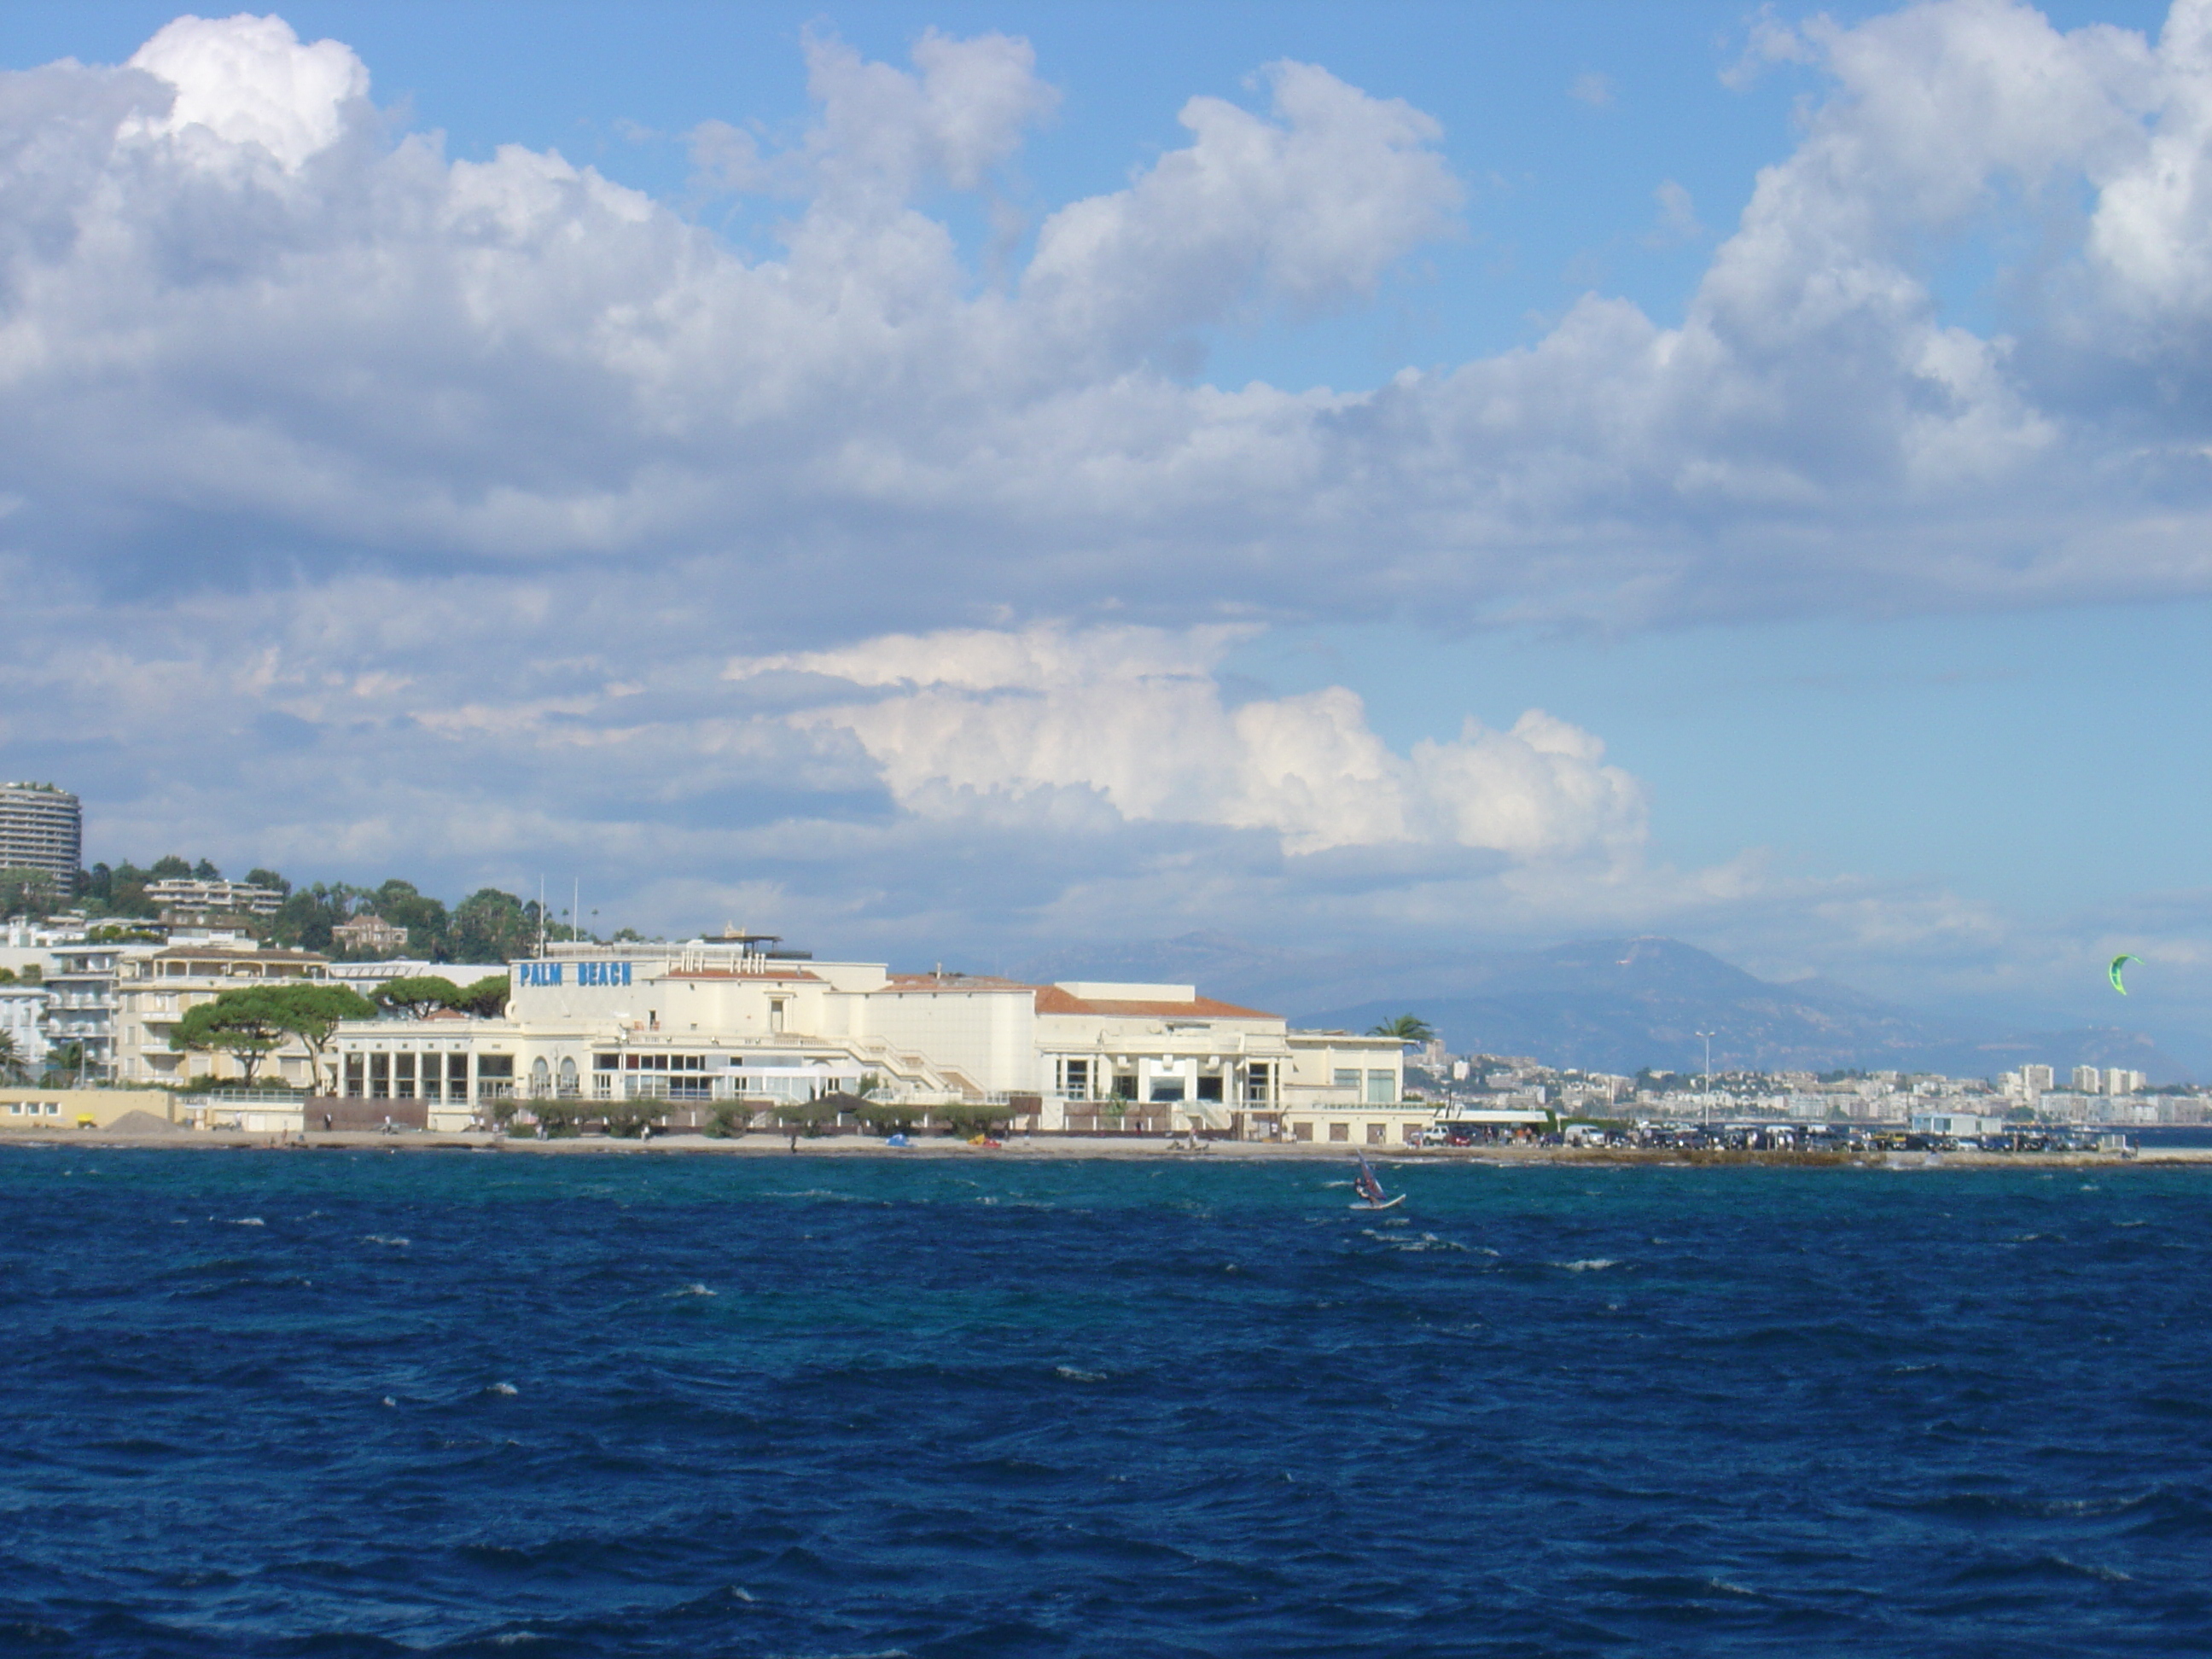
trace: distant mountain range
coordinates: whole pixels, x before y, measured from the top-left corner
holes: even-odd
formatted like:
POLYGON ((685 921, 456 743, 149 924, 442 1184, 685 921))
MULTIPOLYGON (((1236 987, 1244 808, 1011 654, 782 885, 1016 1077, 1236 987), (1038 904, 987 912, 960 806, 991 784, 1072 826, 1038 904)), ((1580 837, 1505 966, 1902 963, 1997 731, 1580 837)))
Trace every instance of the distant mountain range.
POLYGON ((2144 1034, 2110 1027, 2056 1030, 1978 1029, 1970 1023, 1929 1017, 1824 980, 1770 983, 1683 942, 1656 937, 1589 941, 1528 951, 1325 954, 1254 946, 1219 934, 1194 934, 1149 945, 1071 953, 1028 965, 1024 976, 1038 980, 1077 978, 1193 981, 1211 994, 1291 1014, 1293 1027, 1362 1030, 1407 1012, 1429 1021, 1452 1052, 1529 1055, 1551 1065, 1631 1074, 1641 1067, 1692 1071, 1704 1063, 1700 1030, 1713 1032, 1713 1065, 1769 1070, 1902 1069, 1979 1078, 2027 1064, 2125 1066, 2160 1082, 2190 1080, 2186 1068, 2144 1034))

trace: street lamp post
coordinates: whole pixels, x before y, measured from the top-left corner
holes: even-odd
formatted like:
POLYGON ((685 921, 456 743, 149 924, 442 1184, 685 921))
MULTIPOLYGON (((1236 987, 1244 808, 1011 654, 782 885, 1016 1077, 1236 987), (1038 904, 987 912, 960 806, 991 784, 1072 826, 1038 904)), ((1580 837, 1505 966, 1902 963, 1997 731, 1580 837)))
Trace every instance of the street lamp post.
POLYGON ((1709 1128, 1711 1090, 1711 1044, 1713 1033, 1706 1030, 1694 1033, 1705 1041, 1704 1091, 1701 1099, 1701 1127, 1709 1128))

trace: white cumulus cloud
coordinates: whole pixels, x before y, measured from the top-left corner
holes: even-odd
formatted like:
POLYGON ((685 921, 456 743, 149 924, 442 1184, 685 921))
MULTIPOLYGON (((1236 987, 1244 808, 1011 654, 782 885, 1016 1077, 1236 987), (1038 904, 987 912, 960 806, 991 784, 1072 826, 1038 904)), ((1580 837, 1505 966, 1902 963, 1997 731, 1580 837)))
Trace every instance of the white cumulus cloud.
POLYGON ((1125 817, 1272 831, 1292 854, 1409 842, 1500 853, 1515 860, 1631 856, 1640 850, 1646 823, 1644 793, 1628 774, 1603 763, 1603 744, 1589 733, 1533 708, 1503 732, 1468 717, 1457 738, 1395 752, 1369 726, 1360 697, 1343 687, 1230 706, 1215 672, 1237 630, 1100 629, 1078 634, 1045 626, 1015 634, 970 630, 881 639, 833 650, 739 660, 726 671, 732 680, 783 672, 819 676, 885 695, 815 708, 792 717, 800 726, 850 732, 877 763, 896 799, 924 814, 959 813, 969 792, 1017 796, 1065 788, 1095 790, 1125 817))
MULTIPOLYGON (((898 65, 818 35, 804 46, 816 120, 781 149, 730 121, 691 135, 704 173, 793 199, 771 252, 752 252, 562 155, 508 145, 485 162, 447 160, 431 136, 389 132, 355 54, 269 17, 179 18, 120 70, 55 64, 0 83, 0 494, 18 501, 3 544, 108 586, 206 586, 257 573, 608 563, 620 588, 673 580, 787 627, 872 634, 1115 608, 1142 622, 1243 616, 1571 616, 1614 622, 2201 592, 2212 580, 2209 417, 2174 374, 2212 348, 2212 284, 2199 184, 2212 149, 2212 58, 2201 0, 2184 0, 2157 41, 2104 25, 2063 32, 2017 0, 1937 0, 1856 24, 1764 25, 1762 54, 1812 64, 1828 79, 1790 153, 1765 169, 1679 320, 1594 293, 1528 348, 1351 388, 1214 387, 1201 377, 1207 330, 1360 304, 1409 253, 1462 230, 1466 208, 1448 137, 1424 111, 1304 63, 1266 67, 1244 100, 1201 92, 1181 109, 1188 140, 1133 168, 1124 187, 1045 209, 1027 256, 979 272, 930 203, 945 191, 990 193, 1059 98, 1023 40, 926 33, 898 65), (2028 226, 2044 252, 2003 283, 1997 329, 1947 320, 1933 264, 1943 249, 2028 226), (833 618, 809 594, 863 592, 870 612, 833 618), (823 582, 771 580, 803 558, 823 582)), ((1668 234, 1694 226, 1686 194, 1660 186, 1668 234)))
POLYGON ((350 106, 368 98, 369 73, 352 50, 330 39, 303 46, 283 18, 240 15, 219 21, 185 15, 162 28, 130 58, 130 66, 147 71, 173 88, 173 100, 166 115, 140 118, 146 132, 190 138, 195 129, 229 146, 258 146, 289 170, 335 142, 343 131, 350 106))

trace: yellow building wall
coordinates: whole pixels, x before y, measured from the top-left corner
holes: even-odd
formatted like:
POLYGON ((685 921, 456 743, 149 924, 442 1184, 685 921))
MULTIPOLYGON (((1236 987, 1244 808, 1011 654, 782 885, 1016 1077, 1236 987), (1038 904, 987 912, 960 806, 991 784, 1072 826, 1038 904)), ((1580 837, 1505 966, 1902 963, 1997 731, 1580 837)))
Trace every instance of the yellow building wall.
POLYGON ((1433 1109, 1401 1106, 1393 1108, 1291 1109, 1283 1112, 1283 1135, 1286 1140, 1347 1151, 1399 1148, 1413 1143, 1434 1125, 1433 1109))
POLYGON ((66 1129, 78 1127, 87 1117, 101 1128, 135 1109, 169 1121, 173 1097, 164 1091, 8 1089, 0 1089, 0 1131, 66 1129))

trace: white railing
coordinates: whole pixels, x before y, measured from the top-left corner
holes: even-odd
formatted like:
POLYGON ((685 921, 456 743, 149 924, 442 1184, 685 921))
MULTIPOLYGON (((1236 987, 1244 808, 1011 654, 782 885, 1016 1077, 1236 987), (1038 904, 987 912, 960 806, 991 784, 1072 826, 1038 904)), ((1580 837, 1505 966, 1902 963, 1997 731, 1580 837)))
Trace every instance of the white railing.
POLYGON ((920 1053, 896 1049, 885 1038, 865 1036, 848 1039, 856 1058, 879 1066, 912 1090, 918 1085, 923 1091, 948 1093, 969 1101, 982 1101, 988 1093, 959 1066, 931 1061, 920 1053))
POLYGON ((1386 1101, 1370 1101, 1364 1098, 1364 1090, 1292 1085, 1285 1085, 1281 1107, 1286 1109, 1344 1110, 1364 1109, 1397 1109, 1404 1103, 1400 1097, 1386 1101))

